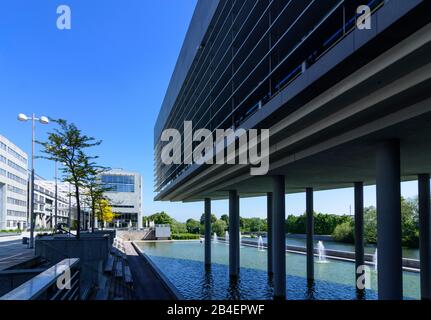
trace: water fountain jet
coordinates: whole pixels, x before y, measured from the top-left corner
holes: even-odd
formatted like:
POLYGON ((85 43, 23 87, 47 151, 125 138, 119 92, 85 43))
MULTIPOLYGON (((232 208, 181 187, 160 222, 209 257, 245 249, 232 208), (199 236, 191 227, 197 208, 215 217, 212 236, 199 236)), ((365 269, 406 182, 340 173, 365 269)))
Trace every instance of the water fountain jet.
POLYGON ((258 241, 258 250, 260 251, 264 251, 263 240, 262 236, 259 236, 258 241))
POLYGON ((327 263, 328 261, 326 257, 326 250, 324 245, 322 241, 318 241, 317 247, 318 251, 318 263, 327 263))
POLYGON ((378 268, 378 249, 376 249, 374 254, 373 255, 373 262, 375 271, 377 272, 378 268))

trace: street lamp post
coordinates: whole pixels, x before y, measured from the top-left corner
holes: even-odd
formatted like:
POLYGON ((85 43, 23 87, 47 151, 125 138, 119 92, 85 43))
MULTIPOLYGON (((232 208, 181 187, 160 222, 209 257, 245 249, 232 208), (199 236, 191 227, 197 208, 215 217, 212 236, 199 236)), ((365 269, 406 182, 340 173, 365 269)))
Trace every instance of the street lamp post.
POLYGON ((44 116, 39 117, 41 118, 36 118, 34 112, 31 117, 25 115, 21 113, 18 116, 18 120, 24 122, 28 121, 32 121, 32 140, 31 175, 31 189, 30 210, 30 237, 29 248, 34 248, 34 228, 35 224, 34 209, 34 196, 35 174, 35 134, 36 120, 45 125, 49 123, 49 119, 44 116))

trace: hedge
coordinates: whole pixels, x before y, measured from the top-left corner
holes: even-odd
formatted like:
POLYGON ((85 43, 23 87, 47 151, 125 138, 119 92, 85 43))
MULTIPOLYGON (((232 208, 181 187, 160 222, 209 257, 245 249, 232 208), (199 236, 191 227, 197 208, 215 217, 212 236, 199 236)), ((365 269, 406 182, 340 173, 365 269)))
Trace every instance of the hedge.
POLYGON ((172 234, 171 237, 172 240, 196 240, 200 239, 200 235, 198 234, 183 233, 179 234, 172 234))

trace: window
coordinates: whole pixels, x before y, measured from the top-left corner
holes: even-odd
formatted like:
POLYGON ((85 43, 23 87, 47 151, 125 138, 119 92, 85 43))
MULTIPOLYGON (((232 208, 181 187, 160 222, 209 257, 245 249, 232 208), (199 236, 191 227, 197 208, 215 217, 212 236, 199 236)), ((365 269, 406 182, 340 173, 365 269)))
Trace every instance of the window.
POLYGON ((7 162, 7 161, 6 157, 5 157, 1 155, 0 156, 0 162, 2 162, 6 164, 7 162))
POLYGON ((1 149, 6 151, 7 149, 7 148, 6 144, 0 141, 0 149, 1 149))
POLYGON ((26 217, 27 215, 27 213, 26 212, 11 210, 7 210, 7 214, 8 216, 21 217, 26 217))
POLYGON ((21 178, 9 172, 7 174, 8 178, 17 182, 24 185, 27 185, 27 180, 21 178))
POLYGON ((102 176, 102 182, 105 186, 105 187, 111 189, 108 191, 113 192, 127 192, 131 193, 135 192, 135 180, 134 176, 128 175, 106 175, 102 176))
POLYGON ((27 174, 27 170, 19 165, 10 160, 8 160, 8 165, 12 168, 16 170, 21 173, 26 174, 27 174))
POLYGON ((25 207, 27 206, 27 202, 25 201, 20 200, 10 197, 8 197, 7 200, 8 203, 14 205, 25 207))
POLYGON ((8 191, 18 194, 22 195, 26 195, 26 191, 22 189, 9 185, 8 186, 8 191))
POLYGON ((24 163, 27 163, 27 159, 19 154, 19 153, 9 147, 8 148, 8 152, 13 156, 19 160, 24 163))

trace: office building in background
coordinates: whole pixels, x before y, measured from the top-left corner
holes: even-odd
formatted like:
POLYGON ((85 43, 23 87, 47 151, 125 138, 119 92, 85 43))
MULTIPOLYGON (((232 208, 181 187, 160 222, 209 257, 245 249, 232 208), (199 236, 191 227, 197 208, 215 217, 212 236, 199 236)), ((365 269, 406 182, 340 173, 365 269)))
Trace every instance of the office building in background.
POLYGON ((101 180, 105 187, 110 188, 110 191, 106 193, 114 212, 117 216, 113 222, 106 225, 106 227, 123 228, 133 227, 141 228, 142 220, 141 208, 142 200, 142 187, 141 176, 139 173, 126 171, 122 169, 113 169, 101 175, 101 180))
MULTIPOLYGON (((36 228, 55 228, 55 181, 48 181, 36 175, 35 186, 35 202, 36 228)), ((57 223, 64 223, 68 224, 69 220, 69 205, 68 184, 58 182, 57 209, 57 223)), ((72 202, 75 206, 76 201, 72 202)))
POLYGON ((23 229, 27 227, 28 218, 27 203, 28 173, 28 158, 27 154, 6 138, 0 134, 0 229, 23 229))

